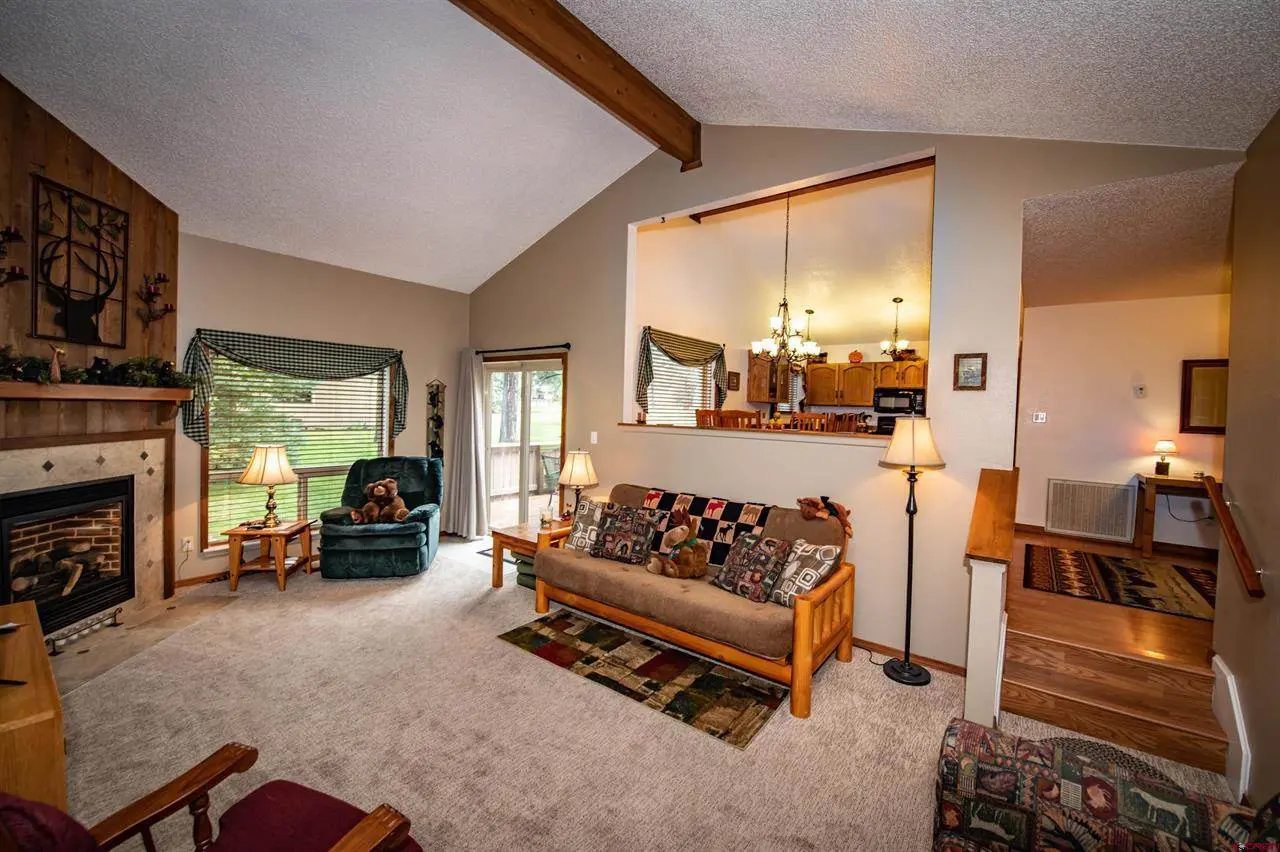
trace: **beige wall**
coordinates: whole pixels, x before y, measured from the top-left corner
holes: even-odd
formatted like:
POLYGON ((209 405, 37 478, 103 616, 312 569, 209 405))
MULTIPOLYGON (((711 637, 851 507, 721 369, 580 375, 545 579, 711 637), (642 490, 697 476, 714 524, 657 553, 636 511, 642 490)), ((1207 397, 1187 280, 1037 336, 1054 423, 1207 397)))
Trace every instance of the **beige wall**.
POLYGON ((535 345, 570 340, 568 443, 587 445, 589 432, 598 431, 600 443, 591 448, 603 487, 628 480, 737 498, 754 498, 789 505, 799 496, 825 494, 850 505, 856 531, 851 557, 859 564, 855 633, 865 639, 901 647, 904 587, 906 485, 901 474, 878 467, 881 447, 767 440, 710 433, 681 434, 615 426, 635 381, 623 368, 628 325, 627 281, 631 223, 818 175, 937 150, 930 325, 930 412, 948 468, 922 476, 917 536, 916 652, 955 663, 964 663, 968 580, 962 560, 972 500, 980 468, 1012 464, 1019 331, 1022 205, 1025 198, 1119 180, 1237 160, 1234 152, 951 136, 711 126, 704 128, 704 167, 682 175, 670 159, 657 153, 638 165, 513 261, 472 295, 471 344, 482 347, 535 345), (951 392, 951 357, 958 352, 990 352, 987 392, 951 392))
POLYGON ((1253 750, 1253 769, 1248 791, 1256 805, 1280 790, 1280 629, 1280 580, 1276 574, 1280 549, 1280 456, 1274 446, 1280 417, 1280 373, 1276 369, 1280 343, 1280 273, 1280 118, 1278 114, 1248 150, 1247 161, 1237 175, 1234 214, 1233 288, 1231 320, 1231 352, 1224 483, 1236 519, 1257 567, 1262 568, 1266 599, 1253 601, 1245 596, 1238 572, 1225 547, 1221 554, 1214 640, 1215 649, 1235 674, 1253 750))
MULTIPOLYGON (((1017 462, 1020 471, 1017 521, 1043 526, 1048 478, 1117 483, 1133 482, 1136 472, 1153 472, 1155 458, 1151 451, 1156 439, 1174 439, 1179 454, 1170 458, 1172 474, 1190 476, 1199 470, 1217 476, 1222 472, 1222 436, 1179 433, 1181 360, 1226 357, 1230 296, 1208 295, 1176 298, 1100 302, 1026 309, 1024 317, 1017 462), (1047 413, 1046 423, 1032 423, 1033 412, 1047 413), (1145 384, 1146 396, 1137 398, 1133 388, 1145 384)), ((1155 527, 1156 540, 1216 549, 1219 535, 1213 520, 1185 524, 1172 518, 1167 507, 1180 518, 1211 519, 1208 500, 1161 496, 1155 527)))
MULTIPOLYGON (((469 296, 462 294, 184 234, 180 235, 179 266, 183 287, 178 333, 180 359, 196 327, 234 330, 402 349, 410 384, 406 429, 396 440, 396 453, 410 455, 425 452, 425 383, 439 377, 452 389, 456 381, 459 351, 467 345, 469 296)), ((197 541, 195 553, 177 553, 178 578, 212 574, 226 569, 226 552, 199 553, 199 447, 179 431, 176 444, 176 547, 188 536, 197 541)))

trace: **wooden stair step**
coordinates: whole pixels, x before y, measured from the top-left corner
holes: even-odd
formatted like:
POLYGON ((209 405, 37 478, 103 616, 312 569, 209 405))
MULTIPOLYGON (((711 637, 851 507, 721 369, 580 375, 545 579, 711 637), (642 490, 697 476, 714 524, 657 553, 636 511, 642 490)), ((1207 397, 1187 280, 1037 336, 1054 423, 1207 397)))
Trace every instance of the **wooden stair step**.
POLYGON ((1180 725, 1167 717, 1139 713, 1106 701, 1082 698, 1040 685, 1020 681, 1006 673, 1001 688, 1001 709, 1220 774, 1225 770, 1227 743, 1222 730, 1211 731, 1180 725))
POLYGON ((1005 674, 1013 680, 1096 703, 1103 703, 1136 713, 1169 720, 1186 728, 1211 733, 1219 730, 1212 708, 1213 677, 1211 671, 1190 671, 1180 666, 1168 666, 1159 661, 1120 655, 1074 645, 1056 640, 1010 632, 1007 638, 1005 657, 1005 674))

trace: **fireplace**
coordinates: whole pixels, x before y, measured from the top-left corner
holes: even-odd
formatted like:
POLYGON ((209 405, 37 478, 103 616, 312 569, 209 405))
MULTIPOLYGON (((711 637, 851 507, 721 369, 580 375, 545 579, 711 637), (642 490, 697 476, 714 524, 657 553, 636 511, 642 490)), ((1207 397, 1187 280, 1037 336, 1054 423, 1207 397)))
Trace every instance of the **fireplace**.
POLYGON ((48 633, 129 600, 134 596, 133 531, 133 476, 125 476, 0 495, 0 602, 35 601, 44 633, 48 633))

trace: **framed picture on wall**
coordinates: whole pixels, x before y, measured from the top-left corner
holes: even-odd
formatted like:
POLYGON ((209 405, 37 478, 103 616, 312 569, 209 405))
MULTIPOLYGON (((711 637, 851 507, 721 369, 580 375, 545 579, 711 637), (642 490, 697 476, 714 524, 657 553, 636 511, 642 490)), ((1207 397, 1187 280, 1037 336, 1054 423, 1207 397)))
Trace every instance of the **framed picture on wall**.
POLYGON ((954 355, 954 376, 953 389, 967 391, 982 391, 986 390, 987 374, 987 353, 968 353, 954 355))
POLYGON ((732 371, 728 371, 727 376, 727 390, 732 391, 738 391, 740 388, 740 382, 741 376, 740 372, 732 371))

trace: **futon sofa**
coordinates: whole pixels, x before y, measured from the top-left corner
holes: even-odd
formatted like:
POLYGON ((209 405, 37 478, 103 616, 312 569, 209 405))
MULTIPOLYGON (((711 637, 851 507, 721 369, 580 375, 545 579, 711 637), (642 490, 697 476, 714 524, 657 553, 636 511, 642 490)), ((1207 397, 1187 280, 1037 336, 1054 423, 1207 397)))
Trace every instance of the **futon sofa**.
POLYGON ((1277 821, 1280 808, 1274 799, 1258 812, 1184 790, 1128 755, 1106 747, 1096 749, 1086 742, 1081 750, 1068 749, 1061 741, 1052 743, 1024 739, 962 719, 953 719, 944 735, 937 774, 934 852, 1030 852, 1034 850, 1199 850, 1276 849, 1266 844, 1280 839, 1277 821))
POLYGON ((355 461, 347 476, 342 497, 342 507, 326 510, 321 515, 320 560, 322 576, 329 579, 356 579, 409 576, 424 572, 434 560, 439 545, 442 484, 442 459, 422 457, 379 457, 355 461), (362 508, 366 501, 363 488, 366 484, 390 477, 397 481, 399 494, 410 511, 406 520, 398 523, 354 524, 349 510, 362 508))
MULTIPOLYGON (((762 535, 790 541, 802 538, 813 544, 839 546, 837 568, 810 593, 797 597, 794 609, 775 603, 757 603, 711 584, 712 572, 706 578, 683 580, 649 573, 643 565, 632 565, 590 556, 585 550, 562 547, 571 530, 542 532, 535 560, 536 612, 545 613, 553 600, 791 687, 790 713, 801 718, 809 716, 812 673, 833 653, 844 663, 852 659, 852 625, 854 598, 854 565, 844 562, 847 541, 841 524, 833 519, 805 520, 797 509, 748 503, 755 526, 702 518, 698 536, 714 548, 728 549, 734 535, 753 528, 762 535)), ((641 508, 667 492, 624 483, 611 489, 611 502, 641 508)))

